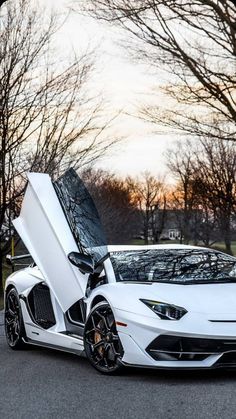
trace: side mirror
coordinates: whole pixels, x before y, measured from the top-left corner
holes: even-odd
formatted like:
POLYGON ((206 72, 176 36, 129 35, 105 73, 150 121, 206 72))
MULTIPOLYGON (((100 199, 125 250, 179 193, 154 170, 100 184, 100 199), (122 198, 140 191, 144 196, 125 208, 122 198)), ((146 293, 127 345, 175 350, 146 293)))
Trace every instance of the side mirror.
POLYGON ((80 271, 84 274, 88 273, 91 274, 94 272, 94 262, 91 256, 89 255, 84 254, 76 252, 72 252, 68 254, 68 258, 71 263, 77 267, 78 267, 80 271))

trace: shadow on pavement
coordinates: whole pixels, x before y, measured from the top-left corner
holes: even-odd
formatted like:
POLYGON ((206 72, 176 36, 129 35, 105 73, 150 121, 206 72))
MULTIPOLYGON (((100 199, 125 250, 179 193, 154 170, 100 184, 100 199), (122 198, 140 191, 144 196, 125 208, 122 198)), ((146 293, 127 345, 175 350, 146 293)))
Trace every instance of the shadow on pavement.
MULTIPOLYGON (((236 382, 236 368, 226 369, 221 368, 208 370, 172 370, 126 367, 122 372, 114 376, 106 376, 107 379, 116 378, 134 380, 162 381, 163 382, 168 381, 169 385, 173 381, 173 385, 180 383, 193 383, 193 381, 200 384, 214 381, 216 385, 220 385, 228 381, 236 382)), ((29 349, 34 351, 40 353, 41 357, 44 357, 56 359, 61 362, 69 363, 79 369, 80 367, 87 368, 89 375, 94 374, 102 377, 106 377, 98 372, 91 366, 86 358, 71 354, 45 348, 40 348, 36 346, 31 346, 29 349)))

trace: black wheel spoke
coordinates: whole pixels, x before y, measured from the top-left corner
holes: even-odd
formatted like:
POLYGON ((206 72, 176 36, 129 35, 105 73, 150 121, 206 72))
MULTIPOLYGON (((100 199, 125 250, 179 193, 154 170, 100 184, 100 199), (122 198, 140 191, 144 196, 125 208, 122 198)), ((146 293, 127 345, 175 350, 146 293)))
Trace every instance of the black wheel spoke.
POLYGON ((91 320, 93 325, 93 331, 96 327, 95 321, 93 316, 91 316, 91 320))
POLYGON ((94 332, 94 329, 91 329, 85 332, 86 337, 87 336, 93 332, 94 332))
POLYGON ((5 330, 7 339, 11 347, 15 347, 20 344, 19 343, 21 335, 21 322, 20 318, 21 318, 20 306, 17 294, 15 290, 13 288, 6 297, 5 323, 5 330))
POLYGON ((102 320, 106 329, 108 330, 106 331, 110 331, 110 328, 107 321, 106 317, 102 314, 98 312, 97 315, 98 313, 98 315, 102 320))
POLYGON ((94 343, 92 342, 91 342, 86 336, 84 340, 87 344, 91 345, 94 343))
POLYGON ((106 356, 109 361, 114 362, 116 359, 116 355, 113 349, 113 344, 111 343, 107 349, 106 352, 106 356))
POLYGON ((11 307, 9 307, 9 311, 10 310, 15 314, 17 313, 19 308, 17 302, 13 297, 13 296, 10 295, 9 298, 9 305, 11 305, 11 307))
POLYGON ((100 334, 101 335, 103 335, 103 333, 101 329, 97 327, 95 327, 87 331, 85 331, 86 336, 92 333, 96 332, 100 334))
POLYGON ((16 312, 12 311, 13 310, 9 307, 7 311, 7 315, 8 314, 12 317, 14 318, 15 317, 15 313, 16 312))
POLYGON ((101 371, 111 373, 119 368, 118 360, 121 356, 122 348, 116 328, 115 320, 111 309, 106 302, 93 310, 86 323, 85 328, 84 338, 86 354, 93 365, 101 371))
POLYGON ((116 351, 114 344, 112 342, 111 347, 113 352, 116 357, 120 355, 120 353, 116 351))
POLYGON ((109 358, 108 356, 108 352, 110 348, 107 344, 106 348, 104 348, 103 357, 103 361, 106 368, 109 368, 108 362, 109 358))
POLYGON ((9 326, 14 323, 15 320, 14 319, 8 320, 6 316, 6 322, 8 326, 9 326))
POLYGON ((113 316, 112 314, 112 316, 110 315, 107 320, 109 324, 109 328, 111 332, 112 331, 116 332, 115 320, 113 316))
POLYGON ((93 345, 93 349, 96 349, 102 346, 104 346, 105 342, 102 340, 100 340, 100 341, 94 344, 93 345))

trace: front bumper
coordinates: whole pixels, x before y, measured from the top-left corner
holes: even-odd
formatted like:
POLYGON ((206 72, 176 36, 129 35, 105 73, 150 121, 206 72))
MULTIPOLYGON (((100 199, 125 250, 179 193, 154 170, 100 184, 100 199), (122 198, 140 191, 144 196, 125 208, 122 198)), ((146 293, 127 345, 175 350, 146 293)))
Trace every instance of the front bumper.
POLYGON ((124 349, 124 354, 122 362, 126 365, 140 366, 154 368, 181 368, 185 369, 226 367, 230 366, 232 367, 236 366, 236 321, 230 320, 211 321, 211 315, 204 316, 197 313, 189 314, 185 316, 179 321, 169 321, 163 320, 153 317, 143 316, 121 310, 116 309, 114 314, 117 321, 127 324, 127 327, 117 325, 118 332, 124 349))

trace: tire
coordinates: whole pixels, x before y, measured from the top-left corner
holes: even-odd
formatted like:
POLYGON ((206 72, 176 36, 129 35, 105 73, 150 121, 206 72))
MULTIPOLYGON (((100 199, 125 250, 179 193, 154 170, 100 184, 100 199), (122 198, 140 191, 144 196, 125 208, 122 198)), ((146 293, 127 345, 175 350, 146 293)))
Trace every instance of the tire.
POLYGON ((8 344, 11 349, 18 350, 26 348, 27 344, 26 345, 24 341, 25 335, 25 331, 22 314, 19 296, 15 288, 13 288, 6 294, 5 305, 5 314, 4 319, 5 331, 6 339, 8 344))
POLYGON ((123 367, 121 361, 124 351, 116 328, 115 319, 113 313, 109 304, 105 301, 97 304, 90 313, 86 322, 84 332, 84 346, 87 357, 92 366, 100 372, 104 374, 116 374, 122 371, 123 367))

